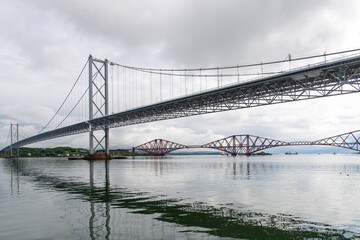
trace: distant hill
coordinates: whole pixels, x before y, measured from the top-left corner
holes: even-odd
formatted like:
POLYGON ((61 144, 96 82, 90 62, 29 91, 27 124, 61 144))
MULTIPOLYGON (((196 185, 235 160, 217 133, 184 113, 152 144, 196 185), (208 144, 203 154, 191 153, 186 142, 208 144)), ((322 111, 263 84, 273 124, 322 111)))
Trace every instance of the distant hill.
POLYGON ((73 157, 79 157, 83 156, 88 153, 88 149, 78 148, 65 147, 67 146, 63 147, 47 148, 31 148, 25 147, 19 148, 19 156, 22 157, 73 157))

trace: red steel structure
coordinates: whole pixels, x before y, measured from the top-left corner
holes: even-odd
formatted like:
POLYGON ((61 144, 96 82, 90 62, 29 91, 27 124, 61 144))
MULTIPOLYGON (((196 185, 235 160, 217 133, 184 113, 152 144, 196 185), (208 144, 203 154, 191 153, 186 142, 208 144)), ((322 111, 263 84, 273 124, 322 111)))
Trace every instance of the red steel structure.
POLYGON ((268 148, 276 147, 281 146, 286 146, 290 145, 290 143, 272 139, 255 136, 246 134, 247 135, 235 135, 231 136, 202 145, 202 148, 208 148, 217 149, 228 153, 233 156, 240 155, 246 154, 244 155, 249 155, 258 151, 268 148))
POLYGON ((153 140, 148 142, 140 145, 134 148, 135 150, 139 150, 147 152, 155 156, 162 156, 172 151, 180 149, 188 148, 188 146, 181 144, 161 139, 155 139, 153 140))
POLYGON ((327 138, 315 141, 312 142, 311 145, 323 145, 334 146, 353 150, 358 151, 360 152, 360 130, 356 130, 358 131, 354 131, 327 138))
POLYGON ((207 148, 216 149, 231 154, 232 156, 241 155, 249 155, 262 150, 275 147, 286 146, 316 145, 321 145, 339 147, 354 150, 360 152, 360 130, 355 131, 326 138, 310 142, 308 141, 286 142, 262 137, 245 134, 246 135, 234 135, 202 145, 194 145, 188 146, 181 144, 161 139, 156 139, 135 147, 134 149, 144 151, 156 156, 162 156, 174 150, 194 148, 207 148))

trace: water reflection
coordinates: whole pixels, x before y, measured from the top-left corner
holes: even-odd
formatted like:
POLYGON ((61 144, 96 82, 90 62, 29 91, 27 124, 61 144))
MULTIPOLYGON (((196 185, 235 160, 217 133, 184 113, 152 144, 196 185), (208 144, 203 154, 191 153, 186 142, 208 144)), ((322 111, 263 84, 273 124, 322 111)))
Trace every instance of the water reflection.
POLYGON ((90 198, 89 201, 90 207, 90 211, 91 215, 89 219, 89 230, 91 239, 98 239, 101 237, 106 239, 110 239, 111 232, 110 223, 111 216, 110 213, 110 201, 106 200, 110 198, 109 194, 110 192, 110 185, 109 164, 109 160, 104 160, 105 172, 105 181, 103 194, 105 210, 100 207, 97 208, 97 211, 95 211, 95 205, 96 203, 91 196, 97 193, 95 188, 94 190, 94 161, 89 161, 89 187, 90 189, 89 194, 90 198), (100 220, 105 217, 105 224, 100 220), (102 226, 105 226, 105 230, 102 229, 102 226), (105 232, 105 235, 100 233, 105 232), (98 224, 97 222, 98 219, 98 224))
MULTIPOLYGON (((201 202, 187 202, 182 199, 171 199, 149 193, 131 191, 125 188, 112 188, 110 182, 109 161, 103 161, 104 173, 104 186, 99 186, 94 180, 94 162, 89 161, 89 182, 85 183, 71 180, 66 178, 49 174, 29 168, 24 161, 11 161, 9 169, 16 182, 20 175, 30 176, 32 181, 36 183, 38 187, 65 193, 71 203, 67 205, 71 210, 68 221, 77 221, 77 227, 74 232, 87 228, 90 239, 131 239, 135 238, 144 239, 150 238, 154 239, 163 238, 170 239, 183 238, 202 238, 206 239, 217 238, 262 239, 359 239, 354 233, 333 229, 331 226, 319 223, 300 220, 290 215, 272 215, 265 213, 242 210, 231 205, 224 205, 217 207, 211 206, 201 202), (84 210, 82 204, 86 204, 89 211, 89 216, 84 210)), ((230 167, 234 176, 244 174, 250 178, 251 172, 264 166, 247 163, 229 163, 212 166, 222 168, 230 167)), ((155 165, 155 171, 160 174, 164 169, 164 164, 160 161, 155 165)), ((16 191, 20 191, 18 182, 16 191)), ((13 186, 13 180, 9 183, 13 186)))
POLYGON ((10 161, 10 183, 11 197, 14 197, 15 194, 14 193, 16 190, 16 196, 18 197, 20 192, 20 188, 19 171, 18 164, 15 163, 19 160, 16 158, 15 158, 10 161))

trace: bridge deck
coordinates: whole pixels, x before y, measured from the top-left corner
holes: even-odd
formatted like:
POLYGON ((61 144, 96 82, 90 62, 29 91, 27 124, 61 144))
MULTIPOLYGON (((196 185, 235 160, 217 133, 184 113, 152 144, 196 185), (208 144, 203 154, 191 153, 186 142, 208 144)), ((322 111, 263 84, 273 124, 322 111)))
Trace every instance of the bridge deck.
POLYGON ((11 147, 16 148, 29 144, 50 139, 71 135, 88 132, 91 123, 93 129, 97 130, 104 129, 106 126, 112 128, 163 120, 238 109, 294 101, 344 94, 359 92, 360 88, 359 72, 360 66, 360 57, 358 56, 321 64, 300 69, 293 70, 276 75, 212 90, 178 98, 102 117, 46 132, 27 138, 4 148, 2 151, 8 151, 11 147))

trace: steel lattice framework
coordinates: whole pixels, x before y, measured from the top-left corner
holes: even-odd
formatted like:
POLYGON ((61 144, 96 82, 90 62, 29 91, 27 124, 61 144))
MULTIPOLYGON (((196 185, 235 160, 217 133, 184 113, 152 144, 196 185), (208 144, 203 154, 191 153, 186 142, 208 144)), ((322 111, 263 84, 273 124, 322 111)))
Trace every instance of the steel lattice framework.
POLYGON ((265 149, 284 146, 324 145, 349 149, 360 152, 360 130, 355 131, 315 141, 307 141, 287 142, 256 136, 246 134, 242 135, 234 135, 202 145, 190 145, 188 146, 172 142, 162 139, 156 139, 140 145, 134 148, 135 150, 139 150, 147 152, 153 155, 164 155, 169 152, 181 149, 200 148, 207 148, 214 149, 229 153, 233 156, 240 155, 250 155, 254 153, 265 149))
POLYGON ((94 129, 92 125, 92 121, 96 116, 105 117, 109 114, 108 93, 108 60, 102 61, 94 58, 90 55, 88 60, 89 64, 89 129, 89 153, 92 154, 95 152, 98 147, 103 150, 107 154, 109 154, 109 129, 107 125, 103 125, 101 128, 103 134, 99 137, 94 134, 94 129))
POLYGON ((355 131, 335 136, 311 142, 311 145, 321 145, 334 146, 353 150, 360 151, 360 130, 356 131, 355 131))
POLYGON ((174 151, 180 149, 188 148, 188 146, 181 144, 161 139, 155 139, 153 140, 135 147, 134 149, 144 151, 149 153, 155 156, 162 156, 172 151, 174 151))
MULTIPOLYGON (((11 143, 12 145, 17 142, 19 141, 19 124, 12 124, 11 122, 10 127, 11 143)), ((14 151, 13 147, 10 147, 10 156, 14 156, 13 149, 14 151)), ((16 156, 19 156, 19 148, 17 148, 16 151, 16 156)))
MULTIPOLYGON (((91 131, 99 130, 162 120, 171 119, 238 109, 304 100, 337 95, 353 93, 360 91, 360 56, 324 63, 299 69, 276 75, 212 90, 175 99, 118 113, 96 118, 83 122, 40 134, 20 141, 11 145, 14 147, 18 147, 32 143, 65 136, 88 132, 91 125, 91 131)), ((9 145, 1 151, 6 151, 10 149, 9 145)))
POLYGON ((226 152, 234 156, 241 154, 249 155, 258 151, 263 150, 267 148, 282 146, 287 146, 291 144, 289 143, 277 140, 266 138, 250 135, 234 135, 228 137, 205 144, 200 147, 205 148, 210 148, 215 149, 226 152))

